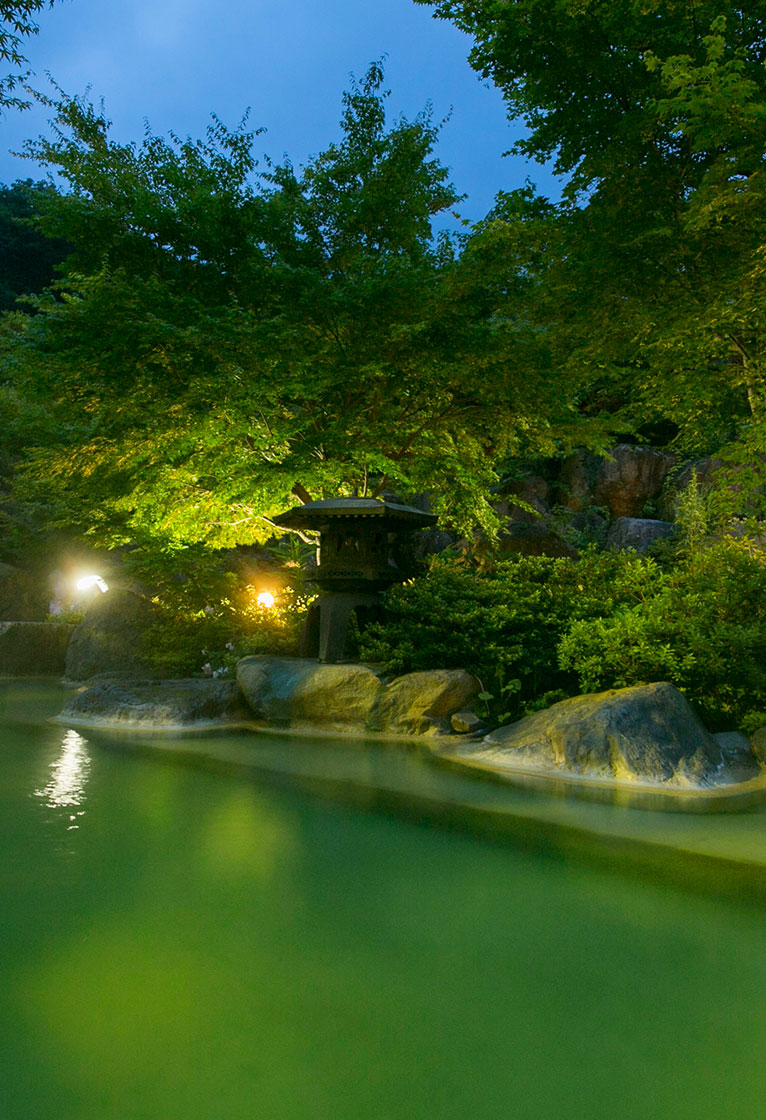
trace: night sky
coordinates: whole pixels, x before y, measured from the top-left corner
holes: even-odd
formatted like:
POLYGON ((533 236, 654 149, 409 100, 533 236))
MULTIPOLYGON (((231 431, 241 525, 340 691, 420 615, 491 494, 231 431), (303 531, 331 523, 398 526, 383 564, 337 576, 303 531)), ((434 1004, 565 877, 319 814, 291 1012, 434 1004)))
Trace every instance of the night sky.
MULTIPOLYGON (((521 186, 528 175, 547 194, 557 190, 547 169, 504 154, 520 133, 520 125, 507 120, 499 91, 483 82, 466 62, 472 40, 451 24, 433 19, 431 9, 403 0, 239 0, 69 0, 61 0, 38 16, 39 36, 26 40, 24 50, 36 75, 32 84, 47 91, 46 70, 68 94, 83 94, 90 85, 93 100, 103 99, 117 139, 141 141, 147 119, 155 133, 202 136, 213 111, 228 125, 235 126, 249 106, 251 125, 266 128, 259 149, 279 161, 286 153, 297 166, 338 138, 341 98, 351 72, 361 78, 370 62, 387 54, 386 79, 392 113, 413 117, 430 101, 439 120, 452 113, 441 134, 437 155, 450 169, 455 187, 469 197, 458 207, 462 217, 477 221, 491 207, 496 191, 521 186)), ((37 108, 21 113, 10 110, 0 121, 0 182, 44 177, 36 163, 12 157, 26 139, 47 131, 47 111, 37 108)))

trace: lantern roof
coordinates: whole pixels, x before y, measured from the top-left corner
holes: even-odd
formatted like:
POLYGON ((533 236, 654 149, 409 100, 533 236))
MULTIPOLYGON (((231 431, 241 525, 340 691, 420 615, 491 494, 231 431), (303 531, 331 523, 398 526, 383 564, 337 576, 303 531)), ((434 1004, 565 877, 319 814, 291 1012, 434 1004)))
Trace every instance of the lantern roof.
POLYGON ((279 527, 315 530, 320 530, 330 522, 339 519, 375 519, 384 522, 389 529, 405 531, 432 525, 437 521, 437 516, 412 507, 374 498, 338 498, 313 501, 300 506, 293 507, 270 520, 279 527))

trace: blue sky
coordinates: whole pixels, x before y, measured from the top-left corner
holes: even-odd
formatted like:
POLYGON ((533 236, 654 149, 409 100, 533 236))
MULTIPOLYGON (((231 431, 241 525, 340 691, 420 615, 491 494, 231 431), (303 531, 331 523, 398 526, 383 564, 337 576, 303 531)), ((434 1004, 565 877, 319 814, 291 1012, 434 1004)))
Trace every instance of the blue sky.
MULTIPOLYGON (((451 24, 434 20, 430 8, 401 0, 223 0, 60 0, 38 16, 40 35, 26 41, 25 51, 36 74, 33 84, 46 89, 46 70, 68 94, 82 94, 89 85, 94 101, 103 97, 118 140, 141 140, 146 118, 156 134, 203 135, 211 110, 233 127, 250 106, 252 124, 268 130, 260 139, 261 149, 276 160, 287 154, 298 165, 337 138, 342 94, 351 71, 361 77, 370 61, 387 54, 386 79, 392 112, 413 116, 430 100, 437 120, 452 114, 442 131, 437 155, 451 170, 454 185, 469 196, 459 207, 462 215, 474 221, 486 214, 498 189, 514 189, 529 175, 546 194, 557 190, 548 170, 502 154, 520 133, 520 126, 507 121, 500 93, 482 81, 467 64, 471 40, 451 24)), ((47 131, 46 112, 36 108, 25 113, 9 112, 0 120, 0 182, 43 177, 36 164, 9 155, 27 139, 47 131)))

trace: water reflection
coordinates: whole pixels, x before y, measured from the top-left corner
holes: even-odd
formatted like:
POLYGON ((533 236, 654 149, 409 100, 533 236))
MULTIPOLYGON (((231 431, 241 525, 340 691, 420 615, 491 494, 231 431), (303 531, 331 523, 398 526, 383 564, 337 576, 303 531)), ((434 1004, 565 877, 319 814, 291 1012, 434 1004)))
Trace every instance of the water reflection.
POLYGON ((70 815, 70 829, 77 828, 77 818, 83 815, 84 810, 78 808, 84 802, 86 795, 85 791, 90 769, 91 761, 87 748, 87 741, 75 731, 70 729, 65 733, 60 753, 50 767, 50 780, 44 788, 35 790, 35 796, 42 798, 50 808, 64 808, 69 807, 79 810, 70 815))

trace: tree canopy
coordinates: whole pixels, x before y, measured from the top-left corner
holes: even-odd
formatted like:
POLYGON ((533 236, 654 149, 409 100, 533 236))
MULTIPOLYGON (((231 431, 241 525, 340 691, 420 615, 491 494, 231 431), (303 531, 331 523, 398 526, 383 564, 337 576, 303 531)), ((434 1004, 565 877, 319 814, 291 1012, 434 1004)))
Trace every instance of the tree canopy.
POLYGON ((549 335, 557 368, 569 367, 589 407, 621 409, 626 427, 662 425, 687 450, 707 451, 762 422, 764 395, 763 201, 766 140, 766 4, 742 6, 722 0, 519 0, 504 4, 440 0, 435 11, 476 36, 471 62, 501 87, 512 115, 524 118, 530 131, 516 149, 539 160, 554 158, 557 170, 569 177, 562 204, 541 223, 527 223, 527 238, 542 279, 534 316, 549 335))
POLYGON ((29 152, 69 182, 69 191, 47 195, 39 211, 38 228, 72 245, 64 280, 36 302, 32 313, 13 312, 4 322, 2 348, 15 393, 32 405, 43 400, 58 422, 59 439, 46 438, 27 457, 19 492, 46 500, 54 514, 111 544, 149 540, 167 548, 199 540, 216 546, 261 539, 272 533, 269 518, 296 499, 341 493, 431 492, 435 507, 463 530, 494 524, 488 494, 497 461, 514 449, 550 447, 572 419, 566 393, 553 381, 540 336, 508 303, 513 278, 504 270, 500 290, 488 281, 475 254, 458 252, 453 238, 433 236, 432 219, 458 201, 445 169, 432 155, 437 131, 429 112, 387 123, 382 70, 375 64, 344 96, 340 139, 299 170, 287 162, 259 166, 253 153, 257 133, 244 125, 232 131, 214 118, 203 141, 147 135, 141 145, 115 143, 103 112, 76 98, 60 100, 56 136, 29 145, 29 152))
POLYGON ((37 211, 37 204, 42 195, 54 190, 49 184, 27 180, 17 182, 9 186, 0 186, 0 302, 0 312, 11 309, 19 297, 41 292, 52 284, 55 278, 55 266, 62 262, 68 251, 68 246, 63 240, 47 237, 29 223, 37 211))

